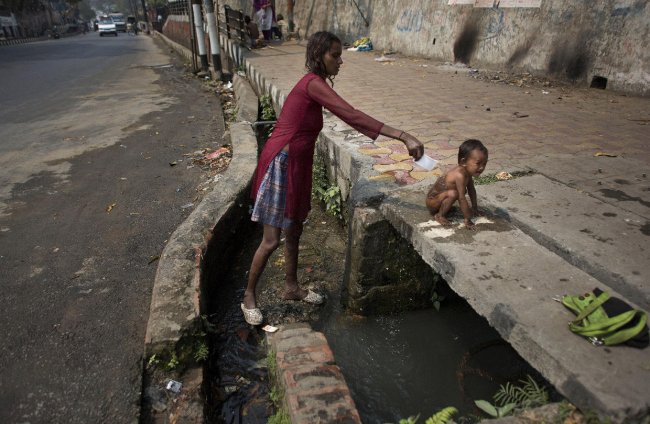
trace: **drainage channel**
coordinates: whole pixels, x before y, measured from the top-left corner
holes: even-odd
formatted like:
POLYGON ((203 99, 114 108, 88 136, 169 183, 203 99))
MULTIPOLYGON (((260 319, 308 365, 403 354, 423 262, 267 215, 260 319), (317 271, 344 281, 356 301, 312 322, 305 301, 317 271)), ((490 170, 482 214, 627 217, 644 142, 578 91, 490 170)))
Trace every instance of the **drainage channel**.
MULTIPOLYGON (((315 204, 303 234, 300 248, 299 279, 306 284, 328 295, 326 306, 316 307, 299 302, 282 301, 280 297, 284 275, 283 246, 272 255, 258 290, 258 302, 268 323, 275 324, 306 321, 325 334, 349 386, 363 422, 397 422, 402 418, 419 415, 426 418, 445 406, 455 406, 464 417, 480 414, 473 400, 484 399, 491 401, 500 384, 517 381, 529 375, 542 382, 540 376, 461 298, 456 295, 441 281, 435 291, 442 300, 440 307, 385 316, 364 317, 348 313, 341 305, 340 294, 344 271, 347 230, 315 204)), ((204 271, 204 278, 209 281, 207 322, 210 353, 204 386, 207 400, 206 417, 210 423, 266 422, 275 412, 269 380, 265 336, 262 330, 248 326, 243 320, 239 307, 250 262, 261 237, 260 228, 247 222, 237 232, 237 241, 228 254, 211 261, 212 266, 204 271)))

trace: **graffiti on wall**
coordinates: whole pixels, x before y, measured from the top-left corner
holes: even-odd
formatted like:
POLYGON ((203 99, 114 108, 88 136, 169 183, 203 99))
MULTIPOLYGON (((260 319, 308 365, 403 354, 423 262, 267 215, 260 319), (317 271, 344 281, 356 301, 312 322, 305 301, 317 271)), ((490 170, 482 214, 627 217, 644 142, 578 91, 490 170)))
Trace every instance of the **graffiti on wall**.
POLYGON ((540 8, 542 0, 448 0, 448 5, 472 5, 478 8, 540 8))
POLYGON ((397 30, 400 32, 420 32, 422 28, 423 19, 423 15, 421 10, 414 10, 408 9, 404 10, 397 23, 397 30))

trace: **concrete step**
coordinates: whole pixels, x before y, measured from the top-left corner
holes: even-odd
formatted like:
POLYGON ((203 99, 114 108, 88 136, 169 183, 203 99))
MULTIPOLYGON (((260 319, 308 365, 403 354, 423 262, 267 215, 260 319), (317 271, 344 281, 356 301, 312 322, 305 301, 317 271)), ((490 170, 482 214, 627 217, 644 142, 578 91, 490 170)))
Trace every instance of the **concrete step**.
POLYGON ((551 299, 556 295, 581 293, 600 287, 619 297, 624 298, 618 291, 608 286, 541 245, 510 222, 497 216, 479 219, 476 232, 459 227, 442 227, 432 219, 423 205, 424 195, 422 188, 408 187, 390 194, 380 206, 380 211, 403 236, 409 240, 425 261, 443 276, 451 288, 467 300, 530 364, 541 372, 564 396, 584 410, 593 409, 618 421, 646 414, 650 411, 650 357, 648 350, 639 350, 624 346, 612 347, 595 347, 584 339, 571 333, 566 325, 574 316, 560 304, 551 299))
POLYGON ((482 186, 477 189, 482 200, 490 204, 497 215, 512 222, 539 243, 602 282, 635 302, 645 310, 650 310, 650 232, 645 218, 588 195, 576 189, 551 180, 541 175, 534 175, 482 186))

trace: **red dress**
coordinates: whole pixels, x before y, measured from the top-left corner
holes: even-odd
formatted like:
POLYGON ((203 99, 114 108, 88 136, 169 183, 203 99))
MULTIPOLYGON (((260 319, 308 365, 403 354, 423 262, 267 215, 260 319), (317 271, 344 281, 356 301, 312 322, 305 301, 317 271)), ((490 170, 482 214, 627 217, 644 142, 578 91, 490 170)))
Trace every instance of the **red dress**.
POLYGON ((295 222, 303 222, 311 208, 310 202, 312 181, 312 168, 315 143, 323 125, 322 107, 326 108, 355 129, 374 140, 378 137, 380 131, 384 124, 360 111, 356 110, 338 95, 323 78, 313 73, 307 73, 294 87, 285 101, 280 116, 271 136, 267 141, 260 156, 253 184, 251 197, 255 199, 262 180, 270 163, 285 145, 289 144, 289 159, 287 171, 287 190, 285 210, 285 217, 295 222))

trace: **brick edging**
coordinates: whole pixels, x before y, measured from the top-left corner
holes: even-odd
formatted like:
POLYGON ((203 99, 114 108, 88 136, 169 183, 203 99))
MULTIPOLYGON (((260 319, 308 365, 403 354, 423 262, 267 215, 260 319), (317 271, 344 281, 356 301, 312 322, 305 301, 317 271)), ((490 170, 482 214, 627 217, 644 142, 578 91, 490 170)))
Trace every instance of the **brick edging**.
POLYGON ((335 362, 333 354, 323 333, 314 331, 306 322, 281 326, 277 333, 269 334, 267 338, 271 349, 275 354, 277 369, 276 381, 281 385, 284 393, 284 404, 287 409, 292 423, 343 422, 350 423, 361 423, 361 420, 342 372, 335 362))

